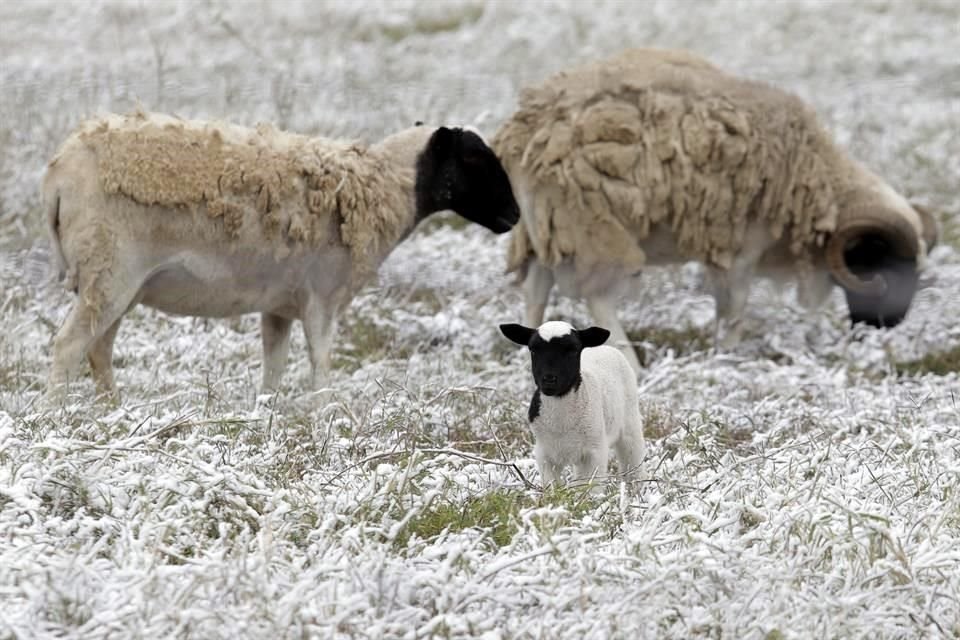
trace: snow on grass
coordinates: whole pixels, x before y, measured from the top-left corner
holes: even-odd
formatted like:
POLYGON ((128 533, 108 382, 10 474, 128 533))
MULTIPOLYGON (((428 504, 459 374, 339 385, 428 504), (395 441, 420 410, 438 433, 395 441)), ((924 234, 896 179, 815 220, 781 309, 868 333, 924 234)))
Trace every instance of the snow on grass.
MULTIPOLYGON (((639 637, 955 637, 960 635, 960 327, 960 269, 957 258, 960 158, 960 78, 954 58, 960 36, 960 12, 954 1, 481 3, 131 3, 0 3, 0 90, 0 478, 0 637, 634 638, 639 637), (849 330, 839 292, 819 315, 805 314, 787 294, 764 283, 752 293, 745 343, 732 354, 711 354, 712 306, 696 266, 646 271, 621 310, 646 364, 639 381, 649 451, 646 480, 631 488, 610 483, 599 497, 577 488, 540 492, 525 418, 531 385, 527 355, 498 336, 497 323, 522 319, 522 296, 503 272, 506 239, 443 216, 425 225, 397 250, 342 317, 330 391, 304 392, 310 371, 301 331, 296 331, 281 393, 258 399, 260 345, 256 317, 220 320, 170 317, 139 307, 123 321, 114 355, 121 402, 96 403, 86 378, 59 408, 38 401, 50 363, 50 341, 72 298, 49 280, 36 190, 44 164, 69 129, 91 112, 144 107, 251 124, 262 118, 300 131, 374 139, 416 120, 474 124, 490 134, 513 107, 518 89, 564 66, 637 44, 691 47, 733 70, 789 88, 813 103, 845 146, 943 219, 945 242, 930 260, 934 284, 919 293, 907 321, 893 331, 849 330)), ((556 297, 550 312, 582 325, 590 319, 582 302, 556 297)))

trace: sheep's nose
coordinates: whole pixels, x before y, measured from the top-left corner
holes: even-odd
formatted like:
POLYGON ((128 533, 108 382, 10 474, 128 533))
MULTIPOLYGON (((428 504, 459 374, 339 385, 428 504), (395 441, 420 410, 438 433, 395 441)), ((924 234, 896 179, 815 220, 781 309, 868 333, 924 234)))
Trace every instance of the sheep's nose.
POLYGON ((557 384, 558 380, 557 376, 553 374, 546 374, 542 376, 542 382, 544 386, 549 386, 557 384))

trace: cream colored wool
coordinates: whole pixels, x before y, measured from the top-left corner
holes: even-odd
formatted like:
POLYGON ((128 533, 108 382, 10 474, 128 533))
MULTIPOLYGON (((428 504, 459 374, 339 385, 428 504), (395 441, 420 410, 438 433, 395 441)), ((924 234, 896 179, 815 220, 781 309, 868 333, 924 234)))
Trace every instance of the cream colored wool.
POLYGON ((62 392, 86 356, 101 392, 115 393, 110 355, 119 324, 127 310, 141 303, 173 314, 223 318, 259 311, 264 355, 263 390, 276 391, 287 355, 291 322, 302 320, 309 349, 314 389, 325 385, 337 314, 419 220, 415 184, 418 160, 438 128, 411 127, 370 146, 283 133, 265 125, 251 129, 218 122, 201 122, 142 112, 126 116, 112 115, 85 122, 68 138, 49 167, 42 186, 47 221, 56 260, 79 297, 56 335, 48 393, 53 397, 62 392))
MULTIPOLYGON (((263 125, 251 129, 220 122, 189 121, 163 115, 138 112, 128 116, 109 116, 87 121, 67 140, 51 163, 47 180, 56 179, 56 166, 62 157, 84 149, 95 156, 102 191, 113 199, 121 215, 185 215, 183 222, 157 221, 157 232, 170 236, 182 232, 187 242, 199 235, 237 248, 249 243, 272 245, 278 258, 298 250, 342 243, 351 251, 355 286, 372 276, 384 251, 394 246, 409 226, 413 185, 413 171, 401 175, 377 148, 288 133, 263 125), (121 203, 128 198, 144 208, 125 208, 121 203)), ((78 258, 88 265, 98 259, 91 255, 78 258)), ((410 134, 425 141, 429 131, 410 134)))
POLYGON ((638 49, 561 73, 522 94, 518 111, 498 131, 492 144, 513 179, 523 179, 534 199, 521 224, 512 231, 507 270, 522 272, 531 254, 550 267, 572 259, 578 280, 586 281, 590 273, 610 268, 630 272, 638 270, 647 262, 640 243, 655 229, 669 229, 682 256, 726 269, 742 247, 750 219, 764 220, 775 238, 783 238, 798 261, 812 260, 811 254, 836 227, 845 181, 858 170, 836 148, 812 111, 796 97, 766 85, 732 76, 687 52, 638 49))

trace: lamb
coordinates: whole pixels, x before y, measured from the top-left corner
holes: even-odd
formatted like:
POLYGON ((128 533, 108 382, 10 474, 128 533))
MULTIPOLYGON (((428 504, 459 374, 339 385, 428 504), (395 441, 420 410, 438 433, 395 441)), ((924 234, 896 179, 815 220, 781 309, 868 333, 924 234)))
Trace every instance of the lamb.
MULTIPOLYGON (((684 51, 635 49, 558 74, 521 94, 519 108, 496 133, 492 145, 506 168, 521 207, 521 221, 511 233, 507 270, 524 280, 527 325, 541 322, 553 283, 570 295, 585 297, 594 321, 610 328, 615 342, 625 346, 628 339, 616 316, 615 302, 642 267, 695 260, 703 263, 714 291, 717 321, 715 335, 721 346, 733 346, 740 338, 742 316, 753 275, 798 280, 798 299, 809 309, 820 307, 836 283, 846 292, 851 320, 881 327, 896 326, 908 312, 928 250, 937 242, 938 224, 928 212, 912 206, 877 175, 836 147, 812 110, 795 96, 767 85, 729 75, 698 56, 684 51)), ((640 367, 632 348, 623 347, 635 368, 640 367)))
POLYGON ((501 324, 499 329, 510 341, 530 348, 535 388, 528 416, 535 438, 535 456, 544 485, 559 484, 564 468, 573 464, 577 479, 588 480, 606 474, 610 447, 615 448, 621 473, 629 479, 636 479, 645 451, 635 374, 625 356, 615 348, 603 345, 610 335, 608 330, 598 327, 578 330, 563 321, 549 321, 534 329, 518 324, 501 324))
POLYGON ((116 393, 111 364, 112 346, 123 315, 138 303, 180 315, 224 317, 260 312, 263 350, 262 389, 276 391, 287 359, 291 323, 302 320, 311 359, 313 387, 323 386, 330 368, 330 351, 337 313, 372 276, 393 248, 429 213, 450 209, 498 234, 508 231, 520 218, 509 180, 494 153, 477 134, 458 128, 415 126, 369 146, 283 132, 264 124, 252 129, 225 123, 186 120, 166 115, 140 112, 126 116, 110 115, 85 122, 69 136, 51 162, 44 179, 43 192, 49 231, 60 272, 78 297, 55 337, 49 391, 59 389, 77 374, 86 355, 100 392, 116 393))

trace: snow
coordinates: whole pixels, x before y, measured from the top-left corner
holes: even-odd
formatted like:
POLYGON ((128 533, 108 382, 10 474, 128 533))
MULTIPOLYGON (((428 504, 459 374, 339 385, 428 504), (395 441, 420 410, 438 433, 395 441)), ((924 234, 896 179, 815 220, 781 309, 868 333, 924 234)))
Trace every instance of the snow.
MULTIPOLYGON (((905 375, 898 364, 960 347, 960 263, 956 249, 960 164, 960 6, 953 0, 643 2, 417 2, 151 3, 38 1, 0 4, 0 244, 0 637, 396 638, 949 637, 960 633, 960 383, 957 373, 905 375), (170 317, 141 307, 127 315, 117 341, 115 363, 121 403, 96 403, 87 377, 60 408, 41 404, 52 337, 72 298, 50 279, 37 189, 45 163, 68 131, 85 115, 137 106, 251 124, 263 119, 293 130, 373 140, 417 120, 473 125, 489 136, 514 107, 518 90, 555 70, 635 45, 679 46, 697 50, 726 68, 791 89, 814 105, 841 143, 909 197, 932 207, 944 220, 944 241, 929 261, 933 284, 919 292, 907 320, 895 330, 849 329, 839 291, 819 315, 799 311, 792 294, 763 283, 751 296, 745 343, 732 353, 714 354, 646 333, 640 398, 648 436, 648 480, 637 495, 612 484, 600 498, 541 494, 525 418, 531 385, 527 355, 498 335, 499 323, 522 321, 522 295, 504 270, 506 239, 443 219, 427 224, 401 245, 343 316, 330 392, 305 393, 310 370, 301 332, 296 331, 281 393, 258 397, 260 346, 256 317, 219 320, 170 317), (446 508, 460 511, 492 495, 516 506, 473 527, 410 535, 411 527, 446 508), (500 524, 511 528, 505 543, 492 533, 500 524)), ((620 310, 628 331, 676 329, 709 336, 714 315, 696 266, 645 272, 620 310)), ((591 321, 581 301, 551 299, 551 316, 583 327, 591 321)))

